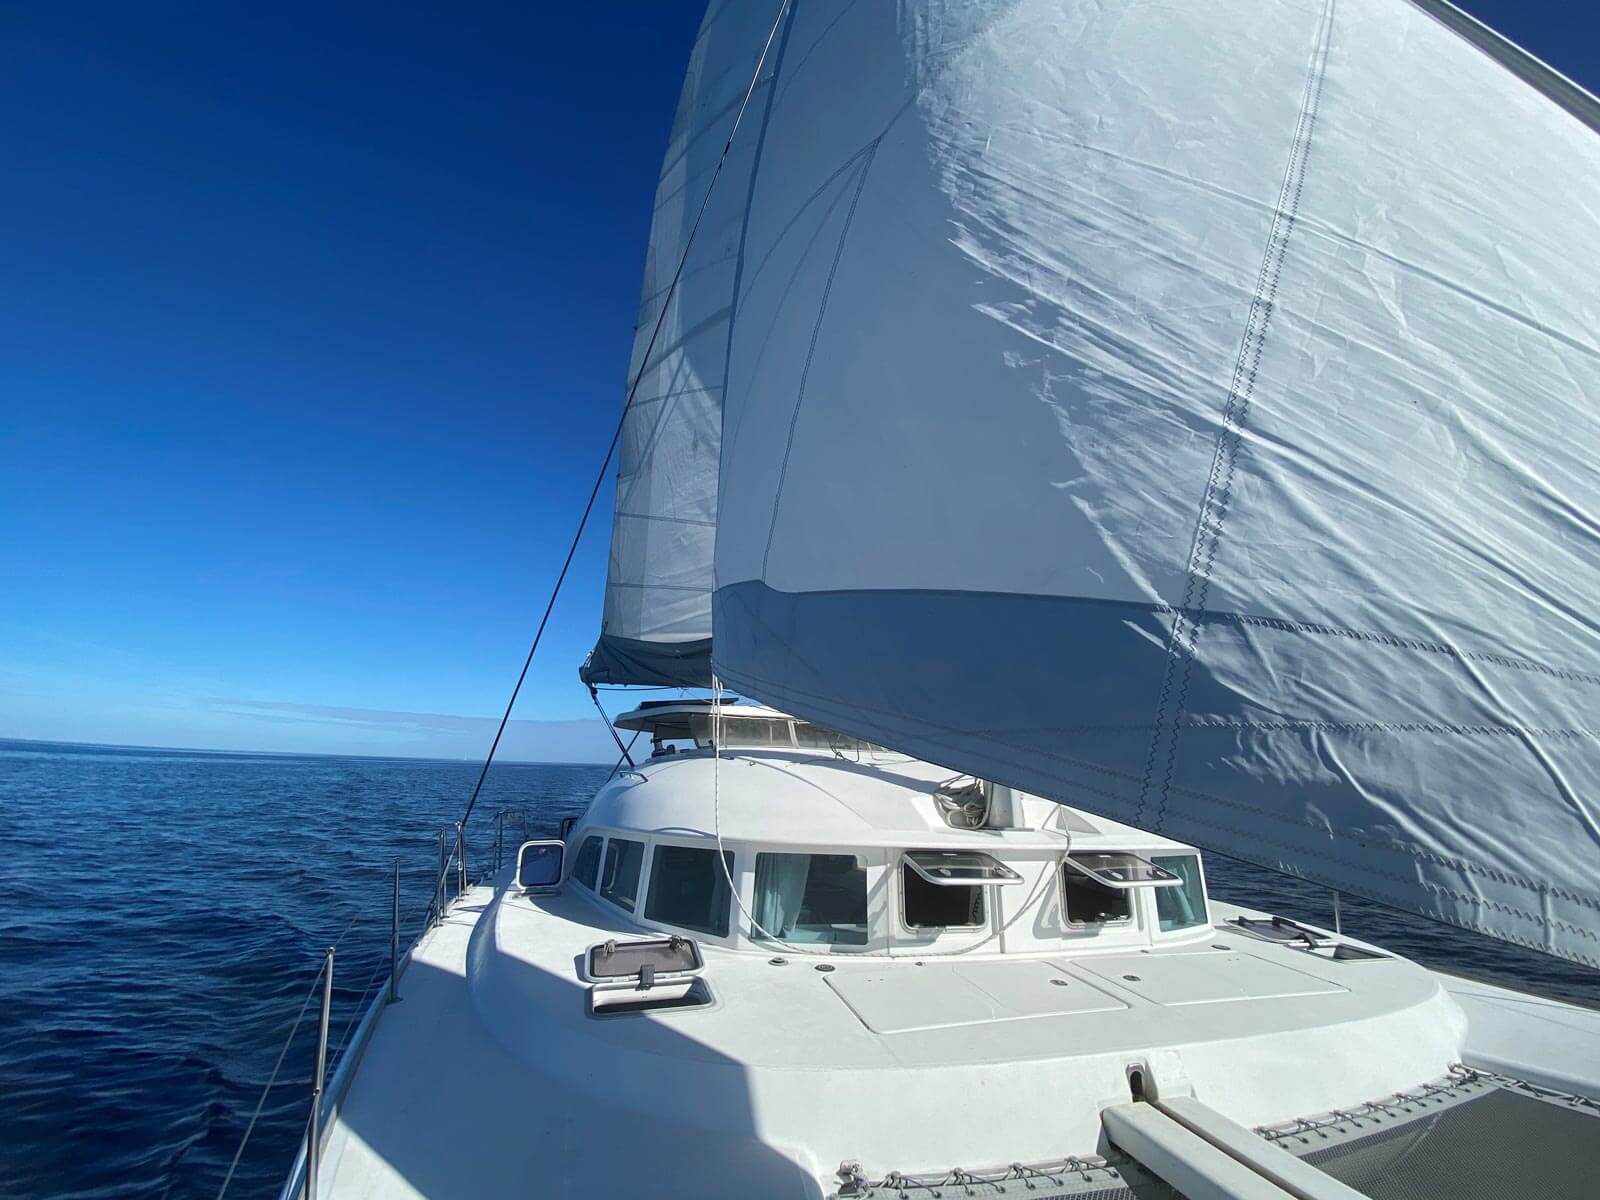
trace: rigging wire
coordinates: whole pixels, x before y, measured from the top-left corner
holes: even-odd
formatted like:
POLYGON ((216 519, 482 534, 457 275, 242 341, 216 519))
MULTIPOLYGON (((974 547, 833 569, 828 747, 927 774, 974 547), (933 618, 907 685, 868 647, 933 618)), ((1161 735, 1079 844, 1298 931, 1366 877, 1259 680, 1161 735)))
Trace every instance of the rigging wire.
POLYGON ((629 753, 641 734, 643 730, 635 730, 626 747, 623 754, 614 765, 607 777, 606 783, 616 775, 624 760, 631 762, 629 753))
MULTIPOLYGON (((297 1015, 289 1030, 269 1078, 263 1089, 217 1194, 217 1200, 222 1200, 226 1193, 272 1088, 275 1084, 289 1050, 327 968, 327 961, 325 957, 313 978, 297 1015)), ((329 948, 335 951, 359 919, 360 913, 353 916, 329 948)))
POLYGON ((472 813, 522 687, 616 451, 622 432, 685 269, 688 255, 704 218, 708 205, 750 101, 758 85, 765 62, 791 0, 780 0, 775 16, 691 226, 650 336, 599 470, 519 676, 515 684, 461 821, 463 827, 472 813))
MULTIPOLYGON (((591 699, 602 718, 615 743, 621 752, 622 759, 627 761, 630 768, 637 769, 637 765, 632 758, 630 752, 632 740, 625 747, 610 717, 599 701, 597 689, 592 684, 589 688, 591 699)), ((613 768, 613 776, 617 768, 613 768)))

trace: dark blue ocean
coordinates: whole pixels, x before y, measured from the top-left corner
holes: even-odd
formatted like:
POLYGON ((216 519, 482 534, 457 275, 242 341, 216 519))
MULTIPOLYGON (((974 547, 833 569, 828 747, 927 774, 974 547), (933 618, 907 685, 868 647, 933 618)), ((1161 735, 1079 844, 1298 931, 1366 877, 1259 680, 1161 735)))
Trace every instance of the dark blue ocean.
MULTIPOLYGON (((336 1048, 387 968, 392 863, 402 863, 403 945, 420 931, 436 864, 436 831, 459 817, 478 770, 470 763, 137 750, 0 741, 0 1197, 215 1198, 328 944, 338 941, 331 1038, 336 1048)), ((1600 1004, 1600 975, 1346 899, 1345 928, 1430 964, 1600 1004)), ((475 869, 492 849, 491 815, 502 806, 526 808, 534 836, 554 832, 562 816, 578 813, 608 773, 606 767, 510 764, 494 767, 468 834, 468 859, 475 869)), ((301 1027, 228 1188, 230 1198, 274 1196, 291 1164, 306 1118, 315 1021, 301 1027)), ((1248 866, 1211 857, 1212 892, 1321 924, 1331 920, 1327 894, 1248 866)))

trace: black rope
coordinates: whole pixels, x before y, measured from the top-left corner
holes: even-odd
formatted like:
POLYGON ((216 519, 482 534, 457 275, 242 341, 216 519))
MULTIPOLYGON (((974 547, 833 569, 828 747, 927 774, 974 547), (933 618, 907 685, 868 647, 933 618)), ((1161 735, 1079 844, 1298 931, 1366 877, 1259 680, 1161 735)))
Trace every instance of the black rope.
POLYGON ((637 391, 650 364, 650 359, 684 270, 688 254, 702 222, 711 197, 751 98, 758 84, 762 69, 790 0, 780 0, 777 12, 690 230, 635 377, 629 388, 626 400, 541 620, 473 790, 461 822, 464 827, 474 808, 520 692, 608 471, 637 391))

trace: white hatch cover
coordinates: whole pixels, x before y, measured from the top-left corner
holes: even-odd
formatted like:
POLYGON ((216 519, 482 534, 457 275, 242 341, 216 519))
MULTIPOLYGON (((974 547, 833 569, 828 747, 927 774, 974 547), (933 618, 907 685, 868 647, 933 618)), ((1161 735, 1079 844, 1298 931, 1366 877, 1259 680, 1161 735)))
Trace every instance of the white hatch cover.
POLYGON ((911 963, 870 971, 842 970, 828 976, 827 983, 868 1029, 881 1034, 902 1033, 1051 1016, 1127 1009, 1127 1005, 1094 986, 1044 961, 1013 963, 978 963, 917 966, 911 963))
POLYGON ((1022 876, 990 855, 978 851, 956 850, 914 850, 905 852, 905 861, 917 875, 931 884, 939 886, 1007 885, 1022 883, 1022 876))
POLYGON ((1245 953, 1212 951, 1195 953, 1122 955, 1082 962, 1082 968, 1161 1006, 1172 1006, 1333 994, 1349 990, 1339 985, 1245 953))
POLYGON ((1124 890, 1142 886, 1161 887, 1181 886, 1185 881, 1180 876, 1137 855, 1125 851, 1095 852, 1070 852, 1065 861, 1069 868, 1107 888, 1124 890))

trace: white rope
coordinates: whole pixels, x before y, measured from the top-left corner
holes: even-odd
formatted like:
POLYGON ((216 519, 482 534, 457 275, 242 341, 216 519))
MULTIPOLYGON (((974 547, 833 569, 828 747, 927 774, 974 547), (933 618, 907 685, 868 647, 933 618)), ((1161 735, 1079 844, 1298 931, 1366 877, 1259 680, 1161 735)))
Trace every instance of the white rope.
POLYGON ((736 905, 752 929, 778 945, 794 953, 829 956, 830 951, 791 944, 763 927, 745 905, 738 887, 733 878, 727 863, 720 826, 720 752, 722 741, 722 688, 719 677, 712 675, 711 736, 713 752, 713 829, 717 850, 717 859, 736 905))

